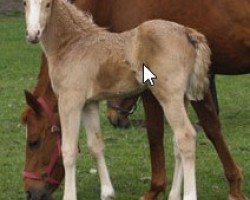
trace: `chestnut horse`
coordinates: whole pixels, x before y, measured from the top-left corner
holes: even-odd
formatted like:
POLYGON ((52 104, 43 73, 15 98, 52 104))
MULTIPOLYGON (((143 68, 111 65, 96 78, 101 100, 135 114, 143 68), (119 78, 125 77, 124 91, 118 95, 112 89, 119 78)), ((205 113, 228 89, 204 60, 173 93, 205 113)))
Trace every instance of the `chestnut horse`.
MULTIPOLYGON (((94 20, 100 25, 107 26, 110 30, 118 32, 129 29, 148 19, 157 18, 161 18, 173 20, 188 25, 195 27, 205 33, 208 37, 209 42, 214 44, 212 46, 213 53, 217 58, 212 67, 216 73, 235 74, 245 73, 249 72, 249 34, 245 34, 249 27, 249 3, 243 0, 232 2, 221 0, 214 2, 207 0, 185 1, 173 1, 167 0, 163 3, 158 0, 150 0, 146 1, 136 0, 119 1, 105 0, 93 1, 95 0, 75 0, 77 6, 84 10, 89 10, 93 15, 94 20), (194 12, 200 15, 193 15, 194 12), (247 54, 244 56, 240 55, 247 54)), ((230 196, 234 199, 240 200, 245 199, 241 189, 242 174, 234 162, 222 137, 219 121, 210 93, 207 93, 204 101, 199 103, 192 103, 207 135, 214 145, 222 161, 225 170, 225 174, 230 184, 230 196)), ((163 114, 161 108, 150 92, 143 93, 143 100, 145 111, 152 163, 152 176, 151 189, 147 192, 145 196, 156 198, 157 194, 165 189, 165 166, 163 142, 163 114)), ((40 78, 34 94, 38 97, 46 91, 48 75, 46 71, 46 60, 43 56, 40 78)), ((38 191, 43 189, 45 185, 43 182, 33 182, 28 179, 24 179, 25 184, 25 188, 29 191, 31 185, 36 185, 38 191)), ((40 120, 35 122, 43 126, 37 126, 42 132, 49 123, 43 115, 44 121, 40 120)), ((63 176, 63 168, 59 160, 57 167, 59 175, 54 176, 60 181, 63 176)), ((26 167, 31 159, 36 159, 31 157, 26 157, 26 167)), ((37 142, 31 143, 27 143, 27 150, 37 142)), ((36 165, 32 166, 31 161, 30 168, 36 171, 36 165)), ((48 136, 52 140, 53 135, 49 134, 48 136)), ((33 116, 27 112, 25 116, 33 116)), ((52 103, 52 109, 54 107, 54 103, 52 103)), ((49 152, 47 152, 48 158, 49 160, 49 152)), ((39 138, 39 133, 36 137, 39 138)))
MULTIPOLYGON (((229 75, 250 73, 250 2, 247 0, 231 1, 223 0, 214 1, 210 0, 167 0, 163 1, 159 0, 121 0, 117 1, 111 0, 75 0, 74 3, 82 9, 87 9, 92 13, 93 17, 97 24, 108 27, 112 31, 119 32, 130 29, 147 20, 157 18, 161 18, 173 21, 195 28, 205 34, 208 39, 212 52, 212 73, 229 75)), ((207 136, 211 141, 215 148, 223 165, 225 174, 230 186, 229 197, 235 200, 244 200, 245 198, 241 190, 242 174, 233 159, 230 153, 222 135, 216 105, 214 105, 211 92, 207 92, 204 101, 191 103, 207 136)), ((152 186, 148 196, 154 196, 156 190, 160 191, 164 188, 165 182, 165 167, 163 142, 163 113, 159 104, 149 92, 142 95, 143 104, 145 109, 146 123, 150 147, 152 170, 152 186)), ((119 117, 123 117, 122 112, 118 112, 110 109, 108 114, 116 124, 118 123, 128 125, 128 123, 119 117)), ((117 103, 112 106, 119 107, 124 103, 128 106, 121 110, 126 111, 132 110, 133 105, 133 101, 136 102, 136 97, 126 102, 117 103)))
MULTIPOLYGON (((152 8, 148 8, 152 2, 149 1, 143 5, 137 0, 132 10, 128 8, 129 3, 118 12, 122 15, 115 15, 117 11, 112 9, 114 7, 121 7, 119 2, 112 7, 110 12, 116 16, 112 25, 115 31, 119 31, 130 28, 138 24, 142 21, 153 18, 162 18, 172 20, 189 26, 194 27, 204 33, 207 37, 213 52, 213 63, 211 70, 210 86, 217 111, 218 113, 218 106, 215 82, 215 74, 232 75, 246 74, 250 72, 250 4, 248 0, 230 1, 220 0, 216 2, 212 2, 211 0, 202 1, 198 0, 192 2, 179 0, 175 1, 168 0, 161 4, 158 1, 152 8), (128 15, 133 16, 127 23, 119 23, 120 21, 124 22, 128 15), (148 12, 141 14, 140 10, 148 10, 148 12), (194 16, 192 12, 199 13, 199 16, 194 16)), ((111 123, 116 127, 126 128, 129 127, 128 111, 130 111, 136 103, 137 99, 135 96, 131 99, 122 100, 116 99, 108 102, 108 117, 111 123)), ((81 0, 79 4, 91 4, 87 1, 81 0)), ((91 3, 92 8, 96 3, 91 3)))

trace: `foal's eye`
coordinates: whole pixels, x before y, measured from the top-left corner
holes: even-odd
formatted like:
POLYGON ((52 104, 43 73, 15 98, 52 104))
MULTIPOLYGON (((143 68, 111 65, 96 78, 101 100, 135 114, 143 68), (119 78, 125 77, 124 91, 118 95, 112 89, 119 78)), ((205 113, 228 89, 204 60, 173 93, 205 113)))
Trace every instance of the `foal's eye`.
POLYGON ((49 8, 51 4, 49 3, 47 3, 46 6, 46 8, 49 8))
POLYGON ((38 140, 34 140, 36 141, 29 141, 28 146, 29 144, 29 148, 33 150, 38 148, 40 144, 40 141, 38 140))
POLYGON ((23 1, 24 8, 25 7, 26 7, 27 4, 26 1, 23 1))

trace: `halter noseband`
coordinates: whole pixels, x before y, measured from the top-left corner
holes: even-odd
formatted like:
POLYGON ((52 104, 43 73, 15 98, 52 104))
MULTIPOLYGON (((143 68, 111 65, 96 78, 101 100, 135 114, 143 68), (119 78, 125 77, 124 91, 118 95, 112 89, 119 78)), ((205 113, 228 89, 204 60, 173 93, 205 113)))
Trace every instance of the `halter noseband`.
POLYGON ((30 172, 25 170, 23 171, 23 175, 26 179, 27 178, 35 180, 39 180, 43 181, 52 185, 58 185, 60 184, 58 181, 51 177, 52 172, 55 167, 58 160, 60 159, 61 155, 61 131, 53 112, 52 111, 49 107, 45 100, 42 97, 38 98, 38 101, 42 107, 47 116, 51 126, 51 133, 54 134, 55 132, 56 136, 56 143, 57 149, 56 147, 52 155, 49 163, 46 167, 43 173, 35 172, 30 172))
POLYGON ((109 108, 113 108, 111 109, 117 110, 118 113, 126 116, 131 115, 136 111, 137 107, 137 103, 133 106, 131 110, 129 110, 117 105, 111 105, 113 104, 109 101, 107 101, 107 107, 109 108))

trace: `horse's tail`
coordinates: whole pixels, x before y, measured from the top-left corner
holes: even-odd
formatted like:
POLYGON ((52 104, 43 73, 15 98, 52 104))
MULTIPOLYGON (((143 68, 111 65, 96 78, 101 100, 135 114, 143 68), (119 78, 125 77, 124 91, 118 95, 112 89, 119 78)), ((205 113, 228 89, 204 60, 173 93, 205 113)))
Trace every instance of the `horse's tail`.
POLYGON ((209 67, 211 63, 211 51, 209 47, 206 39, 205 36, 195 30, 190 28, 186 28, 186 31, 188 39, 193 45, 196 50, 196 57, 192 72, 191 73, 187 90, 186 95, 189 100, 202 100, 204 97, 205 90, 208 89, 209 83, 208 75, 209 67))

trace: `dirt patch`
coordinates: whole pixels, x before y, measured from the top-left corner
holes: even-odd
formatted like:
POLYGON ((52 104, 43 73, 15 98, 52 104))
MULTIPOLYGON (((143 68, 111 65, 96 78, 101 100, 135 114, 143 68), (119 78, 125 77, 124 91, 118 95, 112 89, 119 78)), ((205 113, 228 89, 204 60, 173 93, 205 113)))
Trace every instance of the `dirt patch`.
POLYGON ((23 12, 23 0, 0 0, 0 13, 4 13, 4 14, 8 13, 19 12, 23 12))

